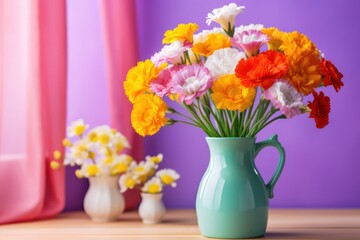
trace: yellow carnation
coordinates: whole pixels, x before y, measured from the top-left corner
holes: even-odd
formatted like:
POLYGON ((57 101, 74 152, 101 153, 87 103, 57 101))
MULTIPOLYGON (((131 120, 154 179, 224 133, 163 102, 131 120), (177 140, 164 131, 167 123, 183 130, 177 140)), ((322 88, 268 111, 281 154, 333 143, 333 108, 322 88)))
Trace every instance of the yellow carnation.
POLYGON ((309 94, 322 83, 322 72, 319 59, 316 55, 312 54, 307 54, 306 52, 302 52, 295 55, 298 56, 292 56, 287 74, 284 78, 293 84, 297 90, 305 95, 309 94))
POLYGON ((282 51, 290 58, 295 55, 295 57, 297 57, 296 55, 301 52, 301 53, 306 54, 312 54, 318 56, 319 56, 319 53, 316 47, 313 42, 308 39, 307 36, 296 31, 293 32, 284 34, 282 38, 282 45, 278 48, 282 51))
POLYGON ((207 57, 213 54, 213 52, 219 49, 231 47, 233 45, 232 44, 229 37, 223 34, 219 33, 216 34, 212 33, 213 34, 209 34, 204 42, 195 43, 192 49, 193 52, 207 57))
POLYGON ((215 104, 218 109, 223 109, 235 111, 236 110, 243 111, 251 106, 255 97, 256 93, 255 88, 247 88, 242 86, 238 78, 233 74, 231 75, 225 75, 218 78, 214 83, 212 87, 212 92, 211 96, 215 104))
POLYGON ((180 24, 175 28, 173 30, 169 30, 165 32, 163 41, 161 42, 164 44, 169 44, 176 41, 180 41, 179 40, 183 42, 192 43, 193 41, 193 35, 198 29, 198 25, 194 23, 190 23, 186 24, 180 24))
POLYGON ((131 115, 131 119, 132 125, 136 132, 142 136, 150 135, 154 135, 163 126, 167 123, 168 119, 164 117, 167 109, 167 105, 159 96, 152 94, 143 94, 134 105, 131 115))
POLYGON ((289 69, 285 78, 291 82, 295 86, 297 90, 305 95, 309 94, 322 83, 322 72, 320 59, 319 52, 314 43, 309 40, 306 35, 300 33, 295 31, 295 32, 288 33, 283 36, 283 42, 279 49, 283 51, 286 55, 289 63, 289 69))
POLYGON ((267 35, 269 36, 268 47, 269 50, 278 50, 281 45, 282 45, 283 41, 282 39, 283 37, 286 33, 281 31, 278 29, 274 27, 270 27, 272 28, 266 28, 262 29, 262 32, 267 35))
POLYGON ((155 65, 149 60, 138 62, 136 66, 132 68, 128 71, 124 85, 125 93, 128 97, 131 102, 134 104, 138 97, 145 93, 149 93, 151 92, 149 88, 150 82, 156 78, 163 67, 157 68, 156 69, 155 65))

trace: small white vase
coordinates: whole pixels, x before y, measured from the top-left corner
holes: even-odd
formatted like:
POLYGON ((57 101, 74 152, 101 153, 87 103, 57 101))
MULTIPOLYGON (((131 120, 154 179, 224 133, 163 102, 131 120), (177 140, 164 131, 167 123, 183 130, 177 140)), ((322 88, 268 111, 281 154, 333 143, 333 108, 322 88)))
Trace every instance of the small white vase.
POLYGON ((125 205, 123 197, 119 190, 117 181, 119 177, 115 176, 98 176, 89 178, 89 188, 85 196, 84 201, 84 209, 87 214, 93 221, 98 222, 103 222, 116 221, 120 215, 124 210, 125 205))
POLYGON ((141 218, 144 224, 155 224, 161 222, 163 217, 165 213, 165 207, 162 201, 162 193, 156 194, 145 193, 141 193, 142 199, 138 210, 141 218))

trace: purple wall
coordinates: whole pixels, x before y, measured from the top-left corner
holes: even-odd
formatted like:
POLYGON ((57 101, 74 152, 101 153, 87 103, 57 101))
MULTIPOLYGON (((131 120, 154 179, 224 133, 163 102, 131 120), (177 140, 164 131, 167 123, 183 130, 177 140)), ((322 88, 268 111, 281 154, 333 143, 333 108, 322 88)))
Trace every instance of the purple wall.
MULTIPOLYGON (((330 87, 324 92, 332 98, 332 107, 329 126, 322 130, 316 129, 313 120, 303 116, 273 124, 258 135, 258 140, 264 140, 276 132, 286 150, 287 160, 283 173, 275 189, 275 198, 269 202, 274 207, 360 207, 360 160, 355 151, 360 143, 360 114, 356 90, 360 88, 360 81, 356 81, 358 75, 356 71, 360 63, 359 59, 356 55, 356 42, 360 34, 358 11, 360 7, 360 1, 354 0, 313 1, 309 0, 294 1, 282 0, 265 1, 257 0, 243 0, 236 3, 247 6, 245 12, 238 16, 237 24, 261 23, 268 27, 275 26, 285 31, 297 30, 308 35, 318 47, 344 74, 345 87, 337 94, 330 87)), ((98 1, 83 1, 68 1, 69 37, 69 121, 81 117, 92 124, 107 123, 108 119, 105 78, 103 45, 101 35, 98 1)), ((194 207, 198 183, 207 165, 209 156, 203 133, 197 129, 182 125, 164 128, 155 136, 146 138, 146 154, 164 153, 165 157, 164 167, 170 167, 179 171, 182 176, 177 188, 165 190, 165 204, 169 207, 194 207)), ((179 1, 149 0, 137 0, 138 14, 140 60, 148 58, 155 52, 161 49, 161 41, 166 30, 174 28, 178 23, 197 22, 202 29, 210 28, 204 24, 207 12, 230 2, 222 0, 185 0, 179 1)), ((72 196, 67 198, 67 209, 80 208, 85 185, 80 187, 79 180, 67 179, 67 193, 72 196)), ((257 163, 265 179, 269 179, 275 167, 277 155, 274 150, 268 149, 259 155, 257 163)))
MULTIPOLYGON (((105 67, 105 58, 103 44, 99 4, 97 0, 79 0, 77 1, 67 1, 68 43, 68 123, 79 118, 83 118, 86 122, 92 126, 109 123, 109 112, 107 94, 107 85, 105 67)), ((74 168, 66 168, 66 210, 82 209, 82 200, 87 190, 88 182, 86 179, 77 179, 74 174, 74 168)))

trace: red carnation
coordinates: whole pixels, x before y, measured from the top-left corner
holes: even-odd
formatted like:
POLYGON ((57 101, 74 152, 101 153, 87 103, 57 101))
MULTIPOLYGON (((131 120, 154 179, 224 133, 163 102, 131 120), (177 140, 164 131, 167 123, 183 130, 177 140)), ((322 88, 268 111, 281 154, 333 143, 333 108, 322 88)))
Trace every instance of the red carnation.
POLYGON ((341 80, 343 76, 343 74, 339 72, 337 68, 328 60, 322 59, 321 65, 323 70, 324 78, 324 86, 326 86, 333 85, 337 93, 339 91, 342 86, 344 86, 343 82, 341 80))
POLYGON ((242 85, 249 88, 259 86, 265 89, 271 87, 276 80, 284 76, 287 72, 289 66, 288 65, 286 57, 284 54, 273 50, 269 50, 267 51, 252 57, 245 59, 241 59, 238 63, 235 70, 235 75, 239 78, 242 85))
POLYGON ((318 128, 322 128, 326 126, 329 122, 330 104, 330 99, 329 97, 324 95, 322 91, 318 94, 317 92, 313 91, 314 100, 313 101, 308 103, 308 107, 311 109, 310 116, 308 117, 316 119, 315 120, 317 129, 318 128))

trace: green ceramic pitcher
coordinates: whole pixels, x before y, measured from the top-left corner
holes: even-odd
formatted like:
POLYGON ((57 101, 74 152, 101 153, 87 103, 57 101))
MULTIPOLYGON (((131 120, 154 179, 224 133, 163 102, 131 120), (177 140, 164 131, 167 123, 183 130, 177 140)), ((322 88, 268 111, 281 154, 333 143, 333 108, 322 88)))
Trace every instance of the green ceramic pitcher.
POLYGON ((213 238, 250 238, 263 236, 266 230, 268 217, 268 199, 273 197, 273 189, 280 175, 284 165, 285 159, 285 153, 283 148, 277 139, 277 134, 263 142, 255 143, 256 138, 206 138, 210 151, 210 161, 207 169, 203 176, 199 186, 196 202, 196 210, 199 227, 202 235, 213 238), (255 158, 262 149, 268 146, 275 147, 279 152, 280 157, 276 171, 273 176, 267 184, 265 184, 254 162, 255 158))

